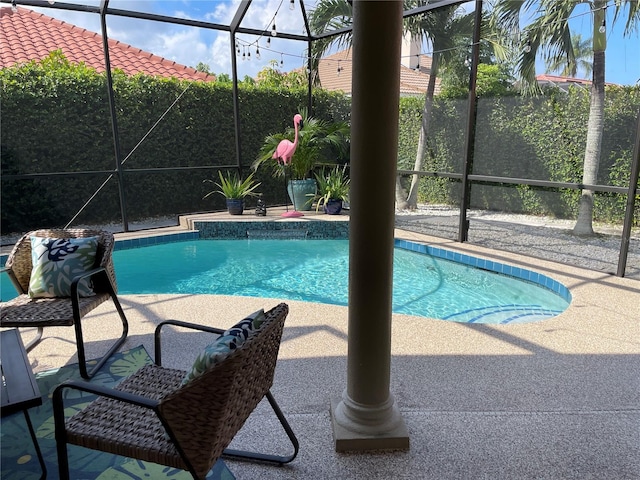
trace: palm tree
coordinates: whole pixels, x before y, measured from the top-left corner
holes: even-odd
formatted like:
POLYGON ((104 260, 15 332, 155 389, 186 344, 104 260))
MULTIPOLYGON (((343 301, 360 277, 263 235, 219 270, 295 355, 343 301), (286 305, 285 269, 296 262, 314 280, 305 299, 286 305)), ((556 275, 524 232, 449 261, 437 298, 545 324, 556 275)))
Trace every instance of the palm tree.
MULTIPOLYGON (((429 80, 426 92, 420 134, 414 167, 414 171, 420 171, 423 164, 436 84, 436 79, 440 66, 446 63, 448 59, 455 55, 455 40, 457 35, 470 36, 474 14, 462 15, 458 14, 458 5, 449 5, 444 7, 432 10, 420 16, 411 17, 405 20, 404 30, 414 38, 425 39, 433 46, 433 54, 429 80)), ((322 0, 310 14, 310 29, 316 33, 343 29, 352 25, 352 13, 351 6, 346 0, 322 0)), ((404 199, 404 193, 398 177, 397 181, 396 197, 399 208, 415 209, 417 205, 419 178, 417 174, 413 175, 408 197, 404 199)), ((334 43, 343 46, 351 45, 351 31, 346 31, 331 39, 314 42, 312 57, 315 66, 324 52, 334 43)), ((419 0, 404 0, 405 10, 417 7, 424 3, 419 0)))
MULTIPOLYGON (((425 102, 414 167, 414 171, 421 171, 425 155, 429 125, 432 114, 436 82, 436 78, 441 67, 452 59, 457 58, 455 47, 457 37, 470 37, 473 25, 473 14, 459 15, 457 5, 452 5, 434 10, 423 16, 410 18, 407 22, 407 28, 411 34, 416 36, 420 35, 425 37, 432 46, 433 50, 429 80, 425 96, 425 102)), ((417 205, 420 175, 413 174, 406 204, 399 203, 398 207, 414 209, 417 205)))
MULTIPOLYGON (((625 28, 625 36, 635 30, 640 22, 640 3, 636 0, 583 0, 579 2, 572 0, 498 0, 495 6, 495 21, 513 31, 518 31, 521 14, 535 19, 523 31, 517 65, 524 89, 530 93, 539 91, 535 78, 535 61, 539 48, 547 58, 562 60, 568 65, 576 64, 576 53, 572 45, 572 39, 568 20, 580 5, 588 5, 593 21, 592 54, 593 54, 591 95, 583 169, 582 184, 587 185, 596 185, 597 179, 604 121, 606 26, 606 11, 608 3, 613 3, 614 13, 611 24, 615 22, 626 8, 627 16, 625 28)), ((578 210, 578 216, 573 232, 579 235, 593 235, 593 190, 582 189, 578 210)))
POLYGON ((571 47, 573 54, 574 61, 568 62, 566 58, 560 58, 556 56, 549 57, 545 59, 545 65, 548 72, 559 72, 559 75, 566 77, 577 77, 579 73, 584 73, 584 77, 589 77, 592 73, 592 64, 593 56, 592 43, 591 38, 583 39, 581 34, 576 33, 571 35, 571 47))

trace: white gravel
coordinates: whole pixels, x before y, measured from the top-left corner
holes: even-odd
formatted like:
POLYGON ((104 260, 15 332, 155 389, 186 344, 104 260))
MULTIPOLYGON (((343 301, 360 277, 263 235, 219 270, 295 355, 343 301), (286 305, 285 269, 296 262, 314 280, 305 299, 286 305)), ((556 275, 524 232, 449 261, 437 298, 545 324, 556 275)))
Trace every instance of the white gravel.
MULTIPOLYGON (((476 210, 468 210, 468 217, 470 224, 468 239, 469 243, 499 250, 503 250, 613 274, 617 272, 622 230, 622 226, 602 224, 594 224, 595 236, 576 236, 571 232, 575 221, 543 217, 476 210)), ((416 211, 396 211, 396 227, 420 233, 446 238, 457 239, 459 219, 459 210, 439 205, 420 205, 416 211)), ((632 230, 629 248, 625 276, 640 280, 640 229, 636 228, 632 230)))

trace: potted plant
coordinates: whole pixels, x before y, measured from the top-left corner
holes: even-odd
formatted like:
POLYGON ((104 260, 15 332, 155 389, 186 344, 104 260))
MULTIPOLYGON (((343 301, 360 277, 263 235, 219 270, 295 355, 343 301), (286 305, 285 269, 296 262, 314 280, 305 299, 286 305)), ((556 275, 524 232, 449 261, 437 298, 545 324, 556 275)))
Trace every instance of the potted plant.
POLYGON ((344 201, 348 201, 350 186, 350 180, 346 173, 346 164, 342 168, 336 166, 330 170, 326 175, 323 169, 322 174, 316 173, 315 176, 318 186, 317 193, 314 198, 317 202, 316 207, 316 211, 323 207, 325 213, 335 215, 341 212, 344 201))
POLYGON ((221 171, 218 170, 219 182, 205 178, 204 182, 214 183, 218 188, 206 194, 203 198, 206 198, 215 193, 221 194, 226 198, 228 213, 234 215, 241 215, 244 210, 244 198, 248 196, 258 196, 255 190, 261 183, 257 182, 253 179, 254 173, 251 173, 244 181, 234 172, 228 172, 224 177, 221 171))
POLYGON ((309 116, 306 110, 301 109, 302 116, 301 129, 296 126, 288 127, 285 132, 268 135, 265 139, 257 158, 251 167, 256 170, 263 164, 270 166, 274 178, 286 178, 288 192, 295 209, 300 210, 311 210, 313 197, 316 193, 316 182, 312 173, 318 164, 333 161, 336 157, 343 158, 348 154, 350 129, 347 122, 329 122, 309 116), (295 144, 295 152, 288 163, 274 160, 274 154, 283 140, 294 141, 291 145, 295 144))

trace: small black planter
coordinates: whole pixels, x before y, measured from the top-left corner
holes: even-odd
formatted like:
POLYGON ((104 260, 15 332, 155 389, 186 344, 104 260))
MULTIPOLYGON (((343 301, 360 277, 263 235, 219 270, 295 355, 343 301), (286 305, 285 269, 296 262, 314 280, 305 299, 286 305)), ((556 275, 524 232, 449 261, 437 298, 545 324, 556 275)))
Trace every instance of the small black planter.
POLYGON ((244 206, 244 200, 242 199, 228 199, 226 200, 227 204, 228 213, 232 215, 241 215, 243 214, 244 206))
POLYGON ((338 199, 329 199, 324 205, 324 209, 325 213, 331 215, 335 215, 340 214, 343 204, 342 200, 338 199))

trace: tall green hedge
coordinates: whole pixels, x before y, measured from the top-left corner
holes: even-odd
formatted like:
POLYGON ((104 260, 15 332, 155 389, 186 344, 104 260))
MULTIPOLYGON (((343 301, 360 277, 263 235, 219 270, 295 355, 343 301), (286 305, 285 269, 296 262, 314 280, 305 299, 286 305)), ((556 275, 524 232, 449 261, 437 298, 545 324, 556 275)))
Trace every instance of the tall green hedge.
MULTIPOLYGON (((118 177, 112 174, 116 165, 105 75, 83 65, 70 64, 61 54, 53 54, 44 61, 0 70, 2 118, 1 138, 2 170, 2 232, 23 231, 38 226, 65 226, 89 199, 93 198, 73 223, 121 222, 118 177), (6 178, 6 176, 55 172, 70 173, 24 179, 6 178)), ((224 199, 216 195, 203 200, 211 185, 202 182, 206 178, 216 178, 215 166, 234 167, 237 161, 232 86, 227 83, 192 82, 138 75, 130 77, 116 71, 113 76, 121 159, 127 159, 122 167, 129 220, 224 208, 224 199), (147 171, 154 168, 180 169, 147 171)), ((241 164, 248 169, 256 157, 266 135, 281 131, 292 123, 293 115, 307 104, 307 89, 288 90, 241 85, 239 92, 241 164)), ((315 115, 328 120, 347 120, 350 114, 350 100, 341 95, 324 91, 316 91, 313 100, 315 115)), ((264 172, 258 172, 267 203, 285 203, 285 188, 264 172)))
MULTIPOLYGON (((2 232, 23 231, 36 227, 64 226, 85 206, 73 223, 122 222, 115 156, 105 76, 83 65, 70 64, 63 56, 54 53, 47 60, 0 70, 2 192, 1 226, 2 232), (38 177, 7 179, 7 175, 64 172, 38 177)), ((203 200, 211 185, 202 180, 215 177, 217 167, 233 167, 237 163, 233 108, 233 94, 230 83, 191 82, 138 75, 131 77, 116 71, 113 78, 121 157, 126 160, 122 168, 128 220, 225 208, 223 198, 215 195, 203 200)), ((521 178, 580 182, 589 102, 588 90, 572 89, 567 94, 555 90, 537 98, 507 97, 482 97, 478 104, 473 173, 521 178)), ((266 88, 253 85, 239 85, 241 165, 248 169, 254 160, 266 135, 282 131, 291 124, 294 113, 307 104, 307 89, 266 88)), ((640 107, 640 87, 608 87, 599 184, 628 186, 637 112, 640 107)), ((460 173, 463 167, 467 100, 435 98, 424 170, 460 173)), ((504 187, 473 184, 472 207, 573 217, 578 196, 576 190, 553 192, 524 186, 504 187)), ((424 98, 401 98, 398 168, 413 169, 424 98)), ((313 98, 314 116, 331 121, 346 120, 350 114, 350 98, 316 89, 313 98)), ((459 183, 443 178, 428 178, 421 182, 420 201, 459 204, 459 183)), ((596 205, 596 219, 621 220, 624 214, 624 196, 599 194, 596 205)), ((257 172, 267 203, 285 203, 285 188, 265 171, 257 172)), ((635 221, 640 223, 640 200, 635 221)))
MULTIPOLYGON (((533 98, 513 96, 480 98, 477 107, 475 142, 472 174, 578 183, 582 182, 582 170, 589 105, 589 90, 582 88, 572 88, 567 92, 552 89, 543 96, 533 98)), ((605 121, 598 184, 629 187, 630 170, 638 113, 640 109, 640 87, 626 87, 608 86, 606 90, 605 121)), ((474 184, 472 188, 472 207, 536 214, 544 214, 567 218, 574 218, 580 191, 565 188, 558 193, 539 188, 520 185, 512 187, 474 184)), ((448 99, 435 97, 435 101, 423 170, 461 174, 465 155, 464 144, 468 103, 466 99, 448 99)), ((413 169, 423 102, 423 98, 401 98, 401 119, 399 167, 403 169, 413 169)), ((425 202, 458 204, 459 200, 457 184, 447 179, 438 178, 421 181, 420 200, 425 202)), ((598 194, 596 198, 595 220, 619 221, 623 219, 626 199, 624 195, 598 194)), ((636 224, 640 224, 640 199, 638 199, 635 218, 636 224)))

